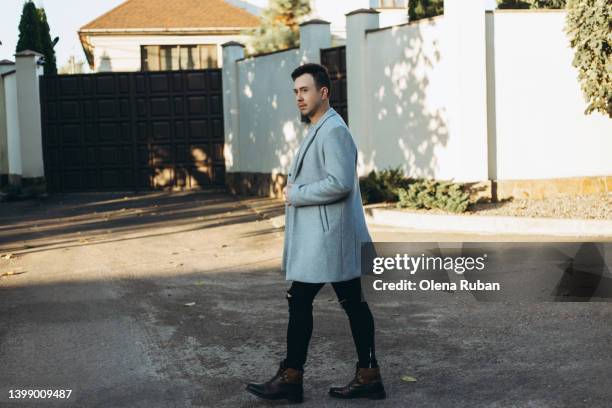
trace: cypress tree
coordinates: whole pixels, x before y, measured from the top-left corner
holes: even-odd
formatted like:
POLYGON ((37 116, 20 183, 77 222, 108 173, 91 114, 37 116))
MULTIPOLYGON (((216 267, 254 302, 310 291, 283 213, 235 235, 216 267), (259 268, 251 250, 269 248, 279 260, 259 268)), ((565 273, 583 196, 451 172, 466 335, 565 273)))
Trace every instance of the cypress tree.
POLYGON ((57 74, 57 70, 56 59, 55 55, 54 46, 58 39, 57 36, 55 42, 52 42, 50 33, 50 29, 48 24, 45 10, 41 7, 38 11, 40 25, 41 45, 42 49, 41 53, 44 54, 44 74, 57 74))
POLYGON ((28 49, 42 53, 43 47, 42 47, 40 31, 40 24, 36 7, 34 3, 30 0, 28 0, 23 6, 21 18, 19 25, 19 37, 15 52, 19 52, 28 49))
POLYGON ((24 3, 21 18, 19 25, 19 37, 15 52, 19 52, 27 49, 41 53, 44 57, 44 74, 57 74, 56 58, 54 48, 59 38, 57 37, 52 42, 49 27, 45 10, 42 8, 38 9, 33 1, 29 0, 24 3))

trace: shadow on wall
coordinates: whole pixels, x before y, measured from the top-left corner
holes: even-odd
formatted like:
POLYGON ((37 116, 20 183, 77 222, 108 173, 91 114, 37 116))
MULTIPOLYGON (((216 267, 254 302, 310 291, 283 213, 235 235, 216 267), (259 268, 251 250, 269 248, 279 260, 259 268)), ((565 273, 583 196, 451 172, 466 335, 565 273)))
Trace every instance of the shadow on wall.
POLYGON ((293 84, 290 74, 299 64, 299 52, 295 48, 238 62, 244 66, 240 71, 240 134, 238 140, 238 148, 242 170, 245 174, 240 179, 243 194, 249 191, 261 195, 271 195, 279 197, 285 184, 288 169, 300 143, 299 133, 306 134, 306 129, 300 121, 300 116, 294 101, 293 84), (257 167, 266 168, 260 172, 252 170, 257 167), (259 163, 265 163, 262 167, 259 163))
POLYGON ((362 148, 367 149, 362 155, 363 164, 367 170, 401 166, 407 176, 433 178, 436 174, 439 164, 436 157, 436 150, 448 144, 448 131, 444 96, 447 92, 444 76, 439 42, 442 32, 439 17, 373 32, 368 33, 368 61, 367 86, 370 105, 368 109, 369 125, 368 143, 362 148))
MULTIPOLYGON (((368 117, 365 137, 359 137, 359 171, 401 166, 407 176, 434 178, 440 169, 436 154, 448 144, 448 134, 445 104, 447 91, 439 42, 443 33, 440 17, 372 31, 367 34, 368 57, 366 68, 366 103, 362 114, 368 117)), ((239 151, 241 176, 237 180, 244 193, 279 196, 286 181, 286 174, 300 143, 298 132, 307 133, 295 105, 290 74, 299 63, 299 53, 295 50, 287 50, 239 61, 240 119, 239 151)))

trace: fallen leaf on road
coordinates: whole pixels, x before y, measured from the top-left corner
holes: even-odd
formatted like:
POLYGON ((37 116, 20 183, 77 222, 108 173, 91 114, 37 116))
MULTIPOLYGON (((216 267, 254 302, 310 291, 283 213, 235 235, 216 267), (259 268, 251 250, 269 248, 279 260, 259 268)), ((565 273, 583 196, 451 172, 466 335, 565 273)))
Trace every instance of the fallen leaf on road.
POLYGON ((197 303, 195 302, 188 302, 190 303, 185 303, 184 306, 190 307, 195 305, 197 303))
POLYGON ((201 286, 205 284, 205 282, 203 281, 200 281, 193 283, 197 286, 201 286))
POLYGON ((418 380, 414 377, 409 375, 405 375, 401 377, 401 380, 407 382, 414 382, 418 380))
POLYGON ((9 276, 26 273, 26 271, 20 271, 10 270, 12 271, 8 271, 0 275, 0 277, 9 276))

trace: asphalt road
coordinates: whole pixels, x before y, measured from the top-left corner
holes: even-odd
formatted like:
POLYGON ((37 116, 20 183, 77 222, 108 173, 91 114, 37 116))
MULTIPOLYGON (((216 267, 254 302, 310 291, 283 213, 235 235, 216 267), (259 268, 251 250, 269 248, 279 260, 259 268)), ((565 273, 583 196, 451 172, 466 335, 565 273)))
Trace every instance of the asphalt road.
MULTIPOLYGON (((284 354, 288 306, 284 294, 289 282, 279 273, 284 229, 273 218, 282 215, 283 207, 271 201, 266 208, 267 218, 222 191, 180 193, 55 195, 43 200, 0 203, 0 254, 15 254, 9 259, 0 259, 0 273, 15 272, 0 279, 0 407, 258 407, 283 405, 261 401, 244 391, 245 382, 271 378, 284 354), (10 399, 10 390, 71 389, 69 399, 10 399)), ((349 382, 356 358, 348 323, 328 284, 315 299, 315 326, 305 373, 305 407, 336 406, 453 407, 609 407, 612 400, 612 304, 599 302, 525 303, 486 303, 462 296, 435 297, 373 293, 369 278, 365 278, 365 291, 376 322, 377 353, 389 398, 382 401, 335 401, 326 396, 328 387, 349 382), (402 381, 404 375, 415 377, 416 381, 402 381)), ((409 232, 372 226, 373 237, 379 241, 525 240, 525 237, 483 237, 409 232)), ((530 237, 544 242, 552 237, 530 237)))

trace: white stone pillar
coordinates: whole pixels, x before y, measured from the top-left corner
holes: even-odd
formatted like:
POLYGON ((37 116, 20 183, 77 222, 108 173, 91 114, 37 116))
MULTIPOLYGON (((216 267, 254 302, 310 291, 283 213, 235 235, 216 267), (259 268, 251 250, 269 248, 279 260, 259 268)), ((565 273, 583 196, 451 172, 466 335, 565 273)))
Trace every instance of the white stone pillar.
MULTIPOLYGON (((379 28, 379 12, 373 9, 357 9, 346 14, 347 39, 346 44, 346 67, 347 83, 348 117, 349 127, 359 150, 369 153, 372 145, 368 129, 370 98, 367 83, 368 74, 367 70, 368 64, 366 36, 366 30, 379 28)), ((359 176, 366 173, 371 169, 358 167, 359 176)))
POLYGON ((20 143, 21 153, 22 179, 36 179, 44 177, 43 149, 41 123, 41 112, 39 86, 39 76, 43 74, 43 69, 37 62, 43 55, 37 52, 29 50, 25 50, 15 54, 16 62, 16 80, 20 143))
POLYGON ((460 155, 456 158, 453 172, 455 181, 480 181, 488 179, 487 115, 486 31, 485 20, 486 0, 444 0, 444 21, 447 31, 444 38, 443 56, 447 60, 448 88, 448 115, 449 143, 456 145, 460 155))
POLYGON ((2 60, 0 63, 0 186, 7 184, 9 177, 9 142, 8 138, 9 132, 9 124, 10 120, 9 113, 13 106, 8 106, 9 103, 15 103, 8 96, 11 92, 11 85, 8 81, 14 81, 14 77, 15 63, 8 60, 2 60))
POLYGON ((224 124, 225 141, 224 150, 225 163, 227 172, 237 172, 241 171, 240 162, 240 156, 239 111, 239 86, 238 69, 236 61, 244 57, 244 45, 238 42, 232 41, 222 44, 222 56, 223 60, 222 73, 224 124))
POLYGON ((331 47, 331 37, 330 22, 319 19, 311 19, 300 24, 300 59, 301 63, 320 63, 320 49, 331 47))

